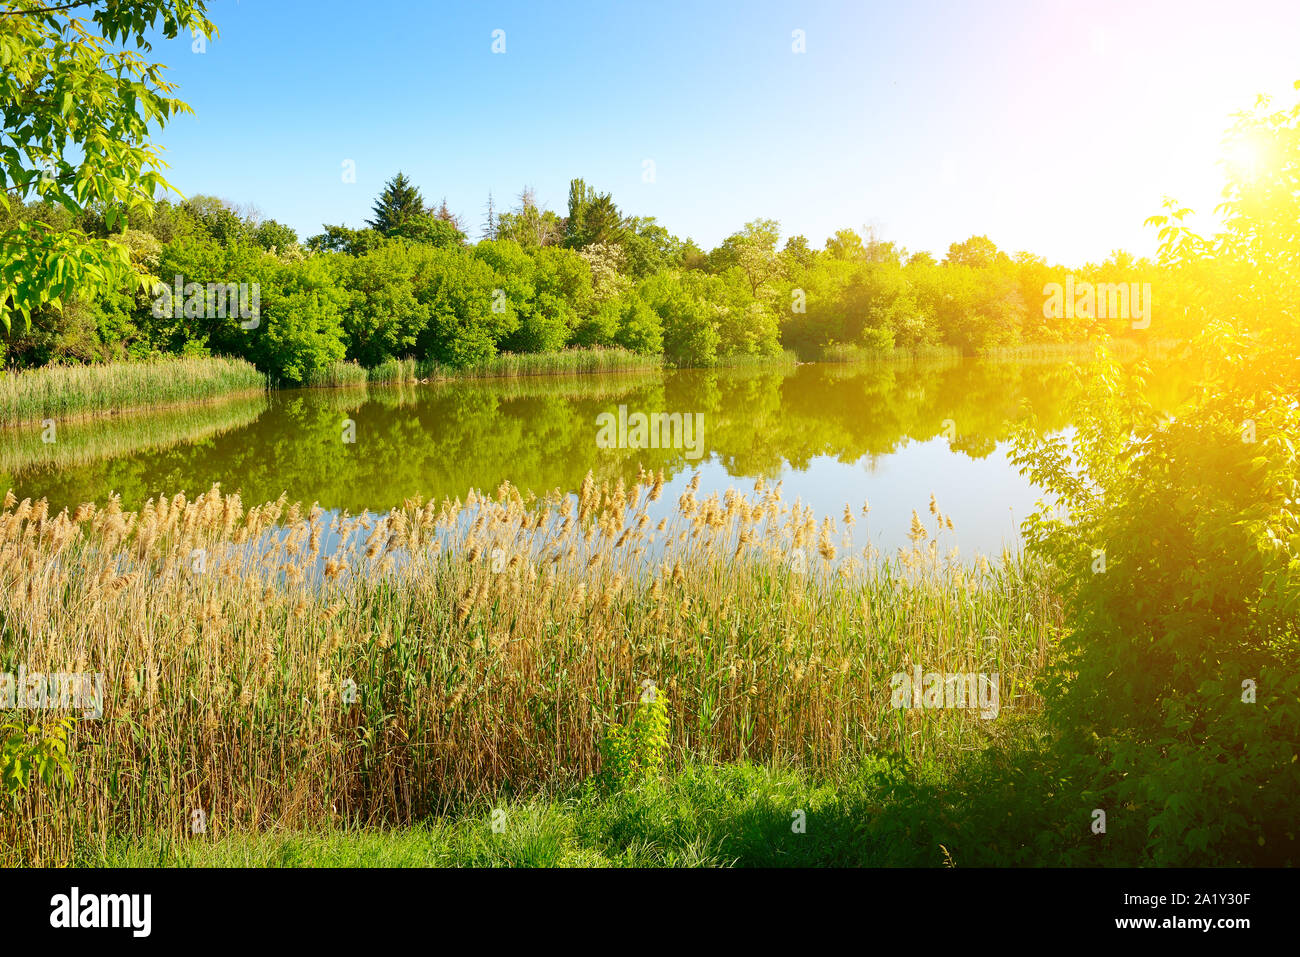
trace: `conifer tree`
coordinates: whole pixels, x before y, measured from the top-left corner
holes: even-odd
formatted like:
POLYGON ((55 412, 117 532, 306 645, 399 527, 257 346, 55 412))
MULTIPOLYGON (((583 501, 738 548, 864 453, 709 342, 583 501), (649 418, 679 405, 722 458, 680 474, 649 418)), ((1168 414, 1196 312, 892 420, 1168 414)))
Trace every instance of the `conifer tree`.
POLYGON ((373 219, 368 221, 368 225, 386 236, 392 235, 411 220, 424 215, 425 210, 423 201, 418 189, 399 171, 387 184, 373 207, 373 219))

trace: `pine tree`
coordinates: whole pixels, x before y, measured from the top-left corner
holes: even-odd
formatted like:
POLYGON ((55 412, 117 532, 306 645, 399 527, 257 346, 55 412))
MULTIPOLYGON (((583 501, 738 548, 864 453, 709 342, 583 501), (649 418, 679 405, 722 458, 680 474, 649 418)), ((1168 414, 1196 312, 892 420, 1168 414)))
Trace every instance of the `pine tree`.
POLYGON ((419 191, 400 171, 386 185, 374 206, 372 212, 374 218, 368 221, 368 225, 386 236, 392 235, 409 221, 425 214, 424 203, 419 191))

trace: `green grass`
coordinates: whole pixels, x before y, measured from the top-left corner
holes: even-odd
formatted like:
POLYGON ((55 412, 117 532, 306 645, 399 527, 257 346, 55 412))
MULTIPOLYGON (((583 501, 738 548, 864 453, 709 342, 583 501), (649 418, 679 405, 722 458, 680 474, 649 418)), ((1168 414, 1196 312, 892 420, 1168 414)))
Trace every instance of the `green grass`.
POLYGON ((690 764, 664 777, 612 794, 579 789, 481 802, 459 814, 438 816, 401 828, 348 827, 342 820, 318 830, 239 832, 176 839, 156 832, 82 847, 72 863, 90 867, 597 867, 1022 866, 1134 864, 1132 842, 1119 835, 1103 845, 1090 834, 1085 796, 1063 791, 1035 751, 988 751, 955 768, 904 764, 887 757, 872 757, 823 775, 744 763, 719 765, 690 764), (1018 763, 1006 764, 1006 753, 1019 754, 1018 763))
POLYGON ((416 359, 411 358, 401 359, 391 358, 379 364, 366 370, 368 381, 373 384, 388 385, 410 382, 418 379, 416 359))
POLYGON ((79 366, 50 366, 26 371, 0 373, 0 425, 112 413, 126 409, 201 401, 235 393, 266 390, 267 378, 245 360, 214 357, 164 359, 79 366))
POLYGON ((437 866, 592 867, 800 866, 905 863, 938 865, 944 861, 939 847, 891 847, 886 832, 871 833, 891 770, 882 760, 820 780, 804 773, 745 764, 719 766, 691 765, 665 778, 612 794, 576 791, 483 802, 462 814, 434 817, 411 827, 397 829, 336 826, 318 831, 238 833, 176 841, 156 834, 139 839, 110 841, 100 848, 83 849, 75 863, 81 866, 332 867, 433 867, 437 866), (801 810, 804 832, 794 829, 801 810))
POLYGON ((500 353, 485 361, 458 367, 412 358, 391 358, 364 371, 370 384, 393 385, 416 381, 432 381, 486 378, 516 378, 553 375, 590 374, 656 370, 662 367, 662 357, 645 355, 618 348, 575 348, 551 353, 500 353))

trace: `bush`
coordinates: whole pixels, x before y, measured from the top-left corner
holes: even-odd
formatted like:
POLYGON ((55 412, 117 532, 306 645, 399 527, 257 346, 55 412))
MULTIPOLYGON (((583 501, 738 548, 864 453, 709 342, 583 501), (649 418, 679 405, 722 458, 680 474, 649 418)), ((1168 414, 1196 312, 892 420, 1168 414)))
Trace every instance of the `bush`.
POLYGON ((1189 347, 1203 374, 1196 394, 1171 417, 1158 413, 1135 387, 1147 373, 1143 362, 1129 375, 1114 361, 1089 375, 1090 391, 1073 436, 1020 437, 1017 456, 1028 473, 1068 511, 1068 520, 1040 513, 1025 525, 1030 545, 1058 566, 1074 624, 1053 671, 1049 709, 1066 776, 1091 790, 1100 808, 1123 808, 1135 818, 1129 839, 1153 864, 1293 864, 1300 861, 1294 817, 1300 773, 1294 730, 1300 726, 1300 464, 1293 437, 1300 432, 1300 364, 1293 345, 1300 337, 1300 269, 1294 255, 1294 223, 1300 219, 1300 110, 1244 117, 1236 133, 1279 145, 1277 165, 1250 182, 1228 182, 1224 233, 1205 240, 1182 227, 1183 209, 1152 220, 1160 229, 1162 262, 1173 269, 1202 270, 1212 263, 1218 280, 1199 289, 1197 307, 1209 321, 1189 347))
POLYGON ((601 768, 597 783, 607 791, 621 791, 634 784, 658 777, 664 770, 667 756, 669 723, 668 702, 649 680, 643 683, 642 693, 626 725, 613 724, 608 728, 601 746, 601 768))

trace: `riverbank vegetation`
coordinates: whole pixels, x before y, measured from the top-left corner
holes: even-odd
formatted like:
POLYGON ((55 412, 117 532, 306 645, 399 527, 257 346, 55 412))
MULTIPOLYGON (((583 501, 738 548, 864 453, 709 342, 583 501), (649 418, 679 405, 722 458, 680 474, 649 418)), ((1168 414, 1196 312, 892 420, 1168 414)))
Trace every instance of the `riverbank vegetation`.
POLYGON ((646 511, 663 489, 659 475, 633 487, 586 482, 579 496, 533 508, 512 488, 465 502, 413 502, 376 519, 335 518, 282 500, 250 508, 215 489, 192 502, 179 495, 127 514, 112 500, 51 516, 42 503, 6 501, 0 554, 5 670, 103 672, 106 690, 103 719, 78 721, 72 745, 76 766, 73 788, 31 787, 0 819, 7 849, 30 862, 69 860, 76 844, 160 831, 181 839, 199 809, 213 835, 265 826, 317 828, 336 823, 405 824, 500 793, 579 785, 602 769, 602 740, 636 713, 646 680, 656 683, 669 710, 662 761, 754 761, 822 770, 880 749, 919 759, 984 745, 991 727, 976 711, 909 711, 891 706, 891 675, 912 669, 1001 674, 996 708, 1012 713, 1038 707, 1031 680, 1060 634, 1060 613, 1040 569, 1012 558, 967 568, 949 561, 945 516, 913 517, 913 548, 885 563, 851 544, 864 510, 846 508, 842 521, 822 523, 763 483, 749 496, 682 497, 673 516, 652 522, 646 511), (25 587, 36 567, 43 568, 41 588, 25 587), (288 533, 268 542, 261 536, 278 525, 288 533))
MULTIPOLYGON (((287 227, 212 197, 198 196, 175 205, 164 200, 128 221, 92 207, 78 217, 40 201, 15 206, 8 219, 82 229, 124 249, 136 272, 113 290, 37 308, 29 328, 15 325, 4 345, 4 361, 19 368, 62 362, 120 361, 156 355, 226 355, 244 358, 280 384, 358 381, 361 374, 338 375, 344 360, 390 381, 397 370, 436 368, 443 375, 585 371, 594 355, 639 355, 643 361, 694 367, 783 360, 783 355, 837 361, 1010 350, 1028 344, 1087 343, 1108 335, 1134 335, 1129 313, 1099 319, 1104 303, 1086 315, 1044 319, 1045 285, 1074 276, 1080 283, 1153 284, 1159 291, 1161 337, 1182 337, 1199 327, 1183 315, 1178 279, 1158 265, 1119 254, 1101 264, 1067 271, 1024 252, 1011 256, 980 235, 952 245, 942 261, 845 229, 814 250, 802 235, 781 241, 777 222, 757 219, 707 253, 648 218, 623 215, 610 197, 573 180, 567 216, 539 208, 527 189, 511 212, 490 216, 479 242, 470 242, 465 224, 444 207, 428 209, 420 192, 399 173, 376 203, 375 219, 362 230, 334 225, 303 241, 287 227), (216 294, 240 286, 260 290, 255 323, 216 294), (171 290, 161 308, 150 284, 157 280, 171 290)), ((1135 316, 1140 330, 1152 317, 1135 316)))
POLYGON ((205 401, 234 394, 265 391, 268 379, 248 362, 240 359, 190 356, 157 358, 134 362, 117 362, 83 365, 57 365, 0 374, 0 426, 55 419, 65 419, 106 414, 133 407, 152 407, 205 401))

